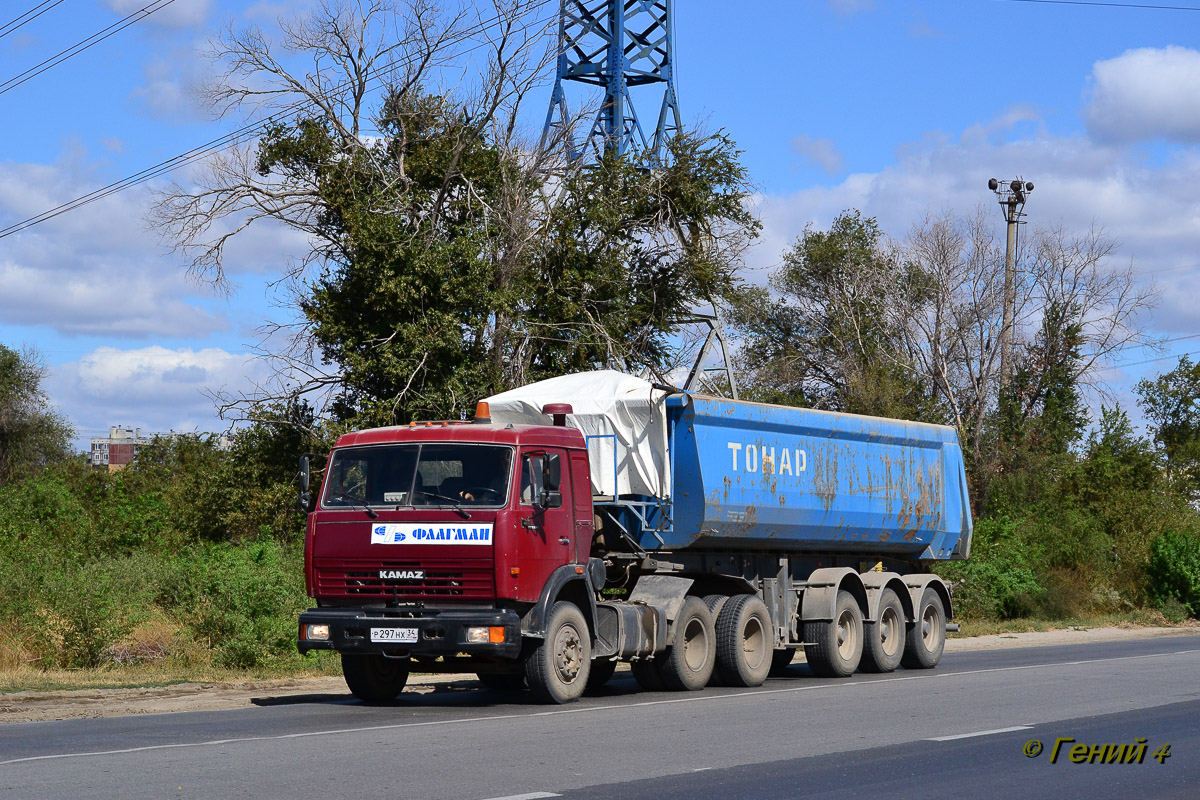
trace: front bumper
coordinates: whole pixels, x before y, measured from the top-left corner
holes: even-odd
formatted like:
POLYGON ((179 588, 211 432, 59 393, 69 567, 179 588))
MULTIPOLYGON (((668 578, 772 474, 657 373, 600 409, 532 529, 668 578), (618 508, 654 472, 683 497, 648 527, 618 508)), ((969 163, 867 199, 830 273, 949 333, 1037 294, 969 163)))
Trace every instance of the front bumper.
POLYGON ((298 647, 301 653, 313 650, 332 650, 342 653, 372 654, 383 653, 395 657, 448 656, 460 654, 513 658, 519 657, 521 649, 521 620, 514 610, 508 609, 322 609, 309 609, 300 615, 298 647), (416 629, 416 642, 371 642, 372 627, 416 629), (467 643, 466 634, 469 627, 504 627, 504 642, 467 643), (314 624, 329 626, 329 640, 305 639, 306 626, 314 624))

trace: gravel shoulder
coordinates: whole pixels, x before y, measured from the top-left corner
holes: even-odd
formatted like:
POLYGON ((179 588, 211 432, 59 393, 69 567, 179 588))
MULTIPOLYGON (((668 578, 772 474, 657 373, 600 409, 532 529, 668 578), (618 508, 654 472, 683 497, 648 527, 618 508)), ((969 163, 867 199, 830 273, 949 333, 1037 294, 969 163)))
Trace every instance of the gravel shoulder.
MULTIPOLYGON (((0 694, 0 724, 82 718, 97 718, 210 710, 221 710, 292 703, 352 701, 342 678, 327 677, 232 683, 190 683, 148 688, 90 689, 43 692, 19 692, 0 694)), ((1159 628, 1106 628, 1057 630, 1041 632, 1011 633, 947 640, 947 652, 990 650, 1177 636, 1200 636, 1200 625, 1185 627, 1159 628)), ((479 688, 474 675, 413 675, 406 691, 425 693, 456 691, 479 688)))

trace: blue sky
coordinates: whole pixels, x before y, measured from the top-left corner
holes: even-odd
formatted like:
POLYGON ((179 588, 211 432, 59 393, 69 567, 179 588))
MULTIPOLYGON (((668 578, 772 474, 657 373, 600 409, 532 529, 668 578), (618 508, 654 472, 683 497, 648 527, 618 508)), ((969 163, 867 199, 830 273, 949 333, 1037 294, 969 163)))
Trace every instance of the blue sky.
MULTIPOLYGON (((763 242, 748 256, 748 276, 758 281, 808 222, 823 227, 842 209, 859 208, 897 238, 930 212, 970 213, 982 202, 1002 235, 1002 219, 985 181, 1022 175, 1038 185, 1026 208, 1032 225, 1061 225, 1076 232, 1097 224, 1121 244, 1114 260, 1160 286, 1162 298, 1146 325, 1165 338, 1200 334, 1200 102, 1200 13, 995 0, 741 0, 676 0, 679 99, 685 120, 730 132, 761 193, 756 207, 765 224, 763 242)), ((49 364, 51 397, 85 440, 117 423, 149 430, 221 430, 205 390, 245 388, 264 375, 252 352, 257 327, 286 313, 271 304, 268 282, 304 243, 280 230, 262 230, 243 239, 230 256, 236 290, 226 296, 188 280, 182 263, 142 221, 152 200, 145 184, 0 241, 0 343, 39 348, 49 364)), ((204 43, 226 24, 271 26, 309 3, 229 0, 174 0, 169 7, 0 96, 0 227, 21 220, 215 138, 238 123, 209 119, 188 90, 207 74, 204 43)), ((66 0, 0 41, 0 80, 5 80, 139 9, 151 0, 66 0)), ((1166 360, 1108 370, 1111 388, 1128 404, 1132 382, 1173 365, 1166 360)), ((528 104, 530 128, 539 127, 550 89, 528 104)), ((10 0, 0 14, 0 26, 39 1, 10 0)), ((1174 353, 1200 350, 1198 338, 1171 343, 1174 353)), ((1121 360, 1131 365, 1157 355, 1135 349, 1121 360)), ((1172 0, 1163 4, 1200 6, 1200 0, 1172 0)))

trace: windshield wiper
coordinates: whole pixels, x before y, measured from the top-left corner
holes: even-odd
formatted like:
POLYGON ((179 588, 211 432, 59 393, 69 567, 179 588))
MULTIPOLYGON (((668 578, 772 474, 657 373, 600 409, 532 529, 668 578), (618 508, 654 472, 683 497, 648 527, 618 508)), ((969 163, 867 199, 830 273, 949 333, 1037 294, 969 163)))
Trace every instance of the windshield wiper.
POLYGON ((431 497, 449 502, 453 506, 454 510, 458 513, 465 519, 471 519, 472 515, 464 509, 457 499, 450 497, 422 490, 416 490, 416 493, 424 496, 431 497))
POLYGON ((378 514, 364 501, 360 501, 346 495, 336 495, 332 500, 345 501, 351 505, 358 507, 367 514, 369 518, 374 519, 378 518, 378 514))

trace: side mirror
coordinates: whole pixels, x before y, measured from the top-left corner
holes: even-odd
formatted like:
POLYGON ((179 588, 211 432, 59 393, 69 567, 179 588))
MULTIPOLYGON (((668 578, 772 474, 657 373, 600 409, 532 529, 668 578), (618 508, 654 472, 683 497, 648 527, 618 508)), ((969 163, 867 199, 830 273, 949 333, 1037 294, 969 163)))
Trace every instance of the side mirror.
POLYGON ((545 476, 544 480, 545 488, 550 491, 557 491, 561 489, 561 459, 559 455, 551 453, 546 455, 544 464, 545 476))
POLYGON ((561 485, 561 460, 559 454, 536 454, 530 456, 531 484, 532 496, 535 508, 544 509, 562 508, 563 500, 560 489, 561 485))
POLYGON ((542 499, 545 491, 544 474, 544 456, 539 454, 535 454, 529 456, 530 484, 531 498, 534 506, 542 506, 542 499))
POLYGON ((300 487, 297 499, 298 508, 302 511, 307 512, 310 508, 312 498, 310 493, 311 469, 311 458, 313 454, 306 453, 299 457, 299 479, 300 487))

